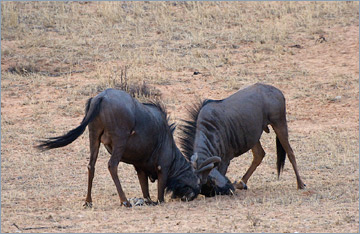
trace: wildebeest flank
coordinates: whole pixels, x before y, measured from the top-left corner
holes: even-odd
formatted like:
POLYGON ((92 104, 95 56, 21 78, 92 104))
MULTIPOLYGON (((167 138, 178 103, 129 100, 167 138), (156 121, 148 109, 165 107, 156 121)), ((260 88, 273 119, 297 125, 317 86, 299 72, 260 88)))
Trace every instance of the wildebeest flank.
POLYGON ((186 120, 182 126, 181 143, 184 153, 187 157, 200 162, 215 155, 221 157, 221 161, 217 167, 213 169, 208 178, 212 185, 217 184, 212 190, 207 187, 205 195, 211 196, 220 191, 227 194, 231 188, 228 182, 225 189, 220 189, 224 186, 224 182, 220 183, 217 181, 228 181, 228 179, 223 177, 226 173, 231 160, 235 157, 239 156, 251 149, 253 154, 253 160, 250 167, 240 181, 235 183, 235 187, 239 189, 247 189, 246 183, 257 167, 261 162, 265 154, 260 142, 260 138, 263 131, 269 132, 268 125, 271 125, 276 134, 277 160, 277 167, 278 177, 283 168, 286 154, 287 154, 295 172, 298 188, 302 190, 305 186, 301 179, 298 171, 294 153, 288 141, 288 130, 286 116, 285 99, 281 91, 272 86, 258 83, 240 90, 227 98, 222 100, 206 100, 196 105, 189 109, 190 116, 191 120, 186 120))
POLYGON ((91 192, 95 169, 95 165, 98 155, 100 143, 102 143, 111 155, 107 165, 116 187, 122 205, 130 206, 120 183, 117 170, 120 161, 134 165, 137 172, 143 196, 148 204, 154 204, 150 197, 148 185, 148 177, 152 181, 158 180, 158 201, 163 202, 165 189, 173 192, 173 197, 180 197, 184 200, 193 200, 199 193, 201 179, 197 176, 200 172, 202 176, 207 175, 217 162, 221 159, 217 157, 212 157, 196 168, 192 167, 190 162, 186 160, 175 144, 173 137, 174 124, 169 126, 167 115, 163 107, 158 103, 142 104, 122 90, 107 89, 95 97, 88 100, 84 117, 80 125, 63 136, 55 137, 43 142, 37 147, 45 150, 68 145, 80 136, 88 125, 89 130, 90 150, 90 161, 88 165, 88 192, 86 198, 85 206, 92 206, 91 192))

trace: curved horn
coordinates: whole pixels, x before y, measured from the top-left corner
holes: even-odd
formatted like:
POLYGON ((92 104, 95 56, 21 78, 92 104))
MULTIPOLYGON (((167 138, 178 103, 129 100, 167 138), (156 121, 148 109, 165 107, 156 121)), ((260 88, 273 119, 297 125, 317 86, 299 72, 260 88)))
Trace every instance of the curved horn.
POLYGON ((211 163, 203 167, 196 171, 196 172, 200 173, 207 170, 212 169, 214 167, 214 163, 211 163))
POLYGON ((196 152, 193 156, 192 154, 191 161, 191 163, 194 169, 195 168, 196 170, 197 166, 197 163, 198 155, 196 152))
POLYGON ((221 158, 217 156, 213 156, 213 157, 208 158, 204 161, 202 162, 199 168, 200 169, 208 164, 213 163, 219 163, 221 160, 221 158))

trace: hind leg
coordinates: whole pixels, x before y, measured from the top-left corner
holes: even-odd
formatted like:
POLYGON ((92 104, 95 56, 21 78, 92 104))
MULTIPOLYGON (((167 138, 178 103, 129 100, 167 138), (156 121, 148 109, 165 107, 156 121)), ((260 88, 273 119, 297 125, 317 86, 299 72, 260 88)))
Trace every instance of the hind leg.
POLYGON ((281 121, 280 123, 272 125, 273 128, 276 134, 280 141, 280 142, 288 156, 289 159, 293 167, 296 177, 297 181, 297 185, 298 189, 304 189, 306 185, 303 183, 300 177, 297 167, 295 156, 293 151, 289 143, 288 136, 288 130, 286 120, 285 121, 281 121))
POLYGON ((88 188, 85 202, 86 203, 82 206, 91 208, 92 206, 92 199, 91 194, 92 186, 95 170, 95 166, 99 151, 100 141, 101 129, 95 128, 90 123, 89 125, 89 130, 90 150, 90 160, 88 166, 88 188))
POLYGON ((121 205, 123 205, 127 207, 131 207, 130 203, 127 199, 125 194, 123 191, 118 175, 118 165, 121 160, 122 157, 125 149, 127 138, 128 137, 113 137, 112 139, 113 145, 112 150, 112 154, 110 159, 108 162, 108 169, 114 182, 120 199, 121 205))
POLYGON ((251 149, 253 154, 253 160, 250 167, 240 181, 234 183, 234 186, 238 189, 247 189, 247 185, 246 185, 248 180, 256 169, 261 163, 265 155, 265 152, 262 147, 260 141, 258 141, 256 145, 251 149))

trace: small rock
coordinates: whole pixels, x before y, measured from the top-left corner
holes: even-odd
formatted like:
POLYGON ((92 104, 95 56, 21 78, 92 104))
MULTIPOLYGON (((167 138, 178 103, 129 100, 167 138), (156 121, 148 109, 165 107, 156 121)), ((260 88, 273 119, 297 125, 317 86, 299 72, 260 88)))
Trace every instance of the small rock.
POLYGON ((304 47, 298 44, 296 44, 294 45, 288 46, 291 48, 296 48, 301 49, 304 47))
POLYGON ((132 206, 141 206, 145 205, 145 200, 142 198, 130 198, 129 201, 132 206))
POLYGON ((332 102, 337 102, 341 101, 342 97, 343 96, 336 96, 336 97, 329 100, 332 102))

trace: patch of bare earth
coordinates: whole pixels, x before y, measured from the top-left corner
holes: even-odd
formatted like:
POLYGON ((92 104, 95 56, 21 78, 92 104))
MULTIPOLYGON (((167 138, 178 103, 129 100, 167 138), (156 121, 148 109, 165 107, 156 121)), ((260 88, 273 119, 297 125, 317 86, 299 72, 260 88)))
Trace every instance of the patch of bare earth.
MULTIPOLYGON (((1 232, 347 232, 359 232, 359 27, 358 2, 146 2, 68 2, 2 2, 1 84, 1 232), (183 202, 166 197, 166 203, 152 207, 146 206, 129 208, 121 207, 115 187, 107 168, 108 153, 102 146, 97 163, 93 189, 93 209, 83 209, 87 186, 87 166, 89 155, 88 130, 70 146, 42 153, 33 148, 39 139, 60 135, 77 126, 83 118, 85 101, 107 87, 116 87, 126 66, 128 82, 144 82, 159 91, 172 120, 178 123, 187 116, 186 107, 202 98, 223 99, 243 87, 258 82, 271 84, 282 90, 286 98, 290 143, 295 153, 300 173, 307 186, 306 190, 297 190, 294 172, 288 160, 279 180, 276 173, 275 132, 264 133, 261 140, 266 156, 249 181, 247 191, 237 190, 233 196, 200 197, 190 202, 183 202)), ((136 173, 133 166, 119 163, 119 176, 127 198, 142 197, 136 173)), ((248 152, 232 161, 226 175, 233 181, 241 177, 250 165, 253 156, 248 152)), ((157 189, 155 183, 149 185, 152 198, 156 199, 157 189)), ((174 134, 177 141, 179 133, 177 129, 174 134)))

